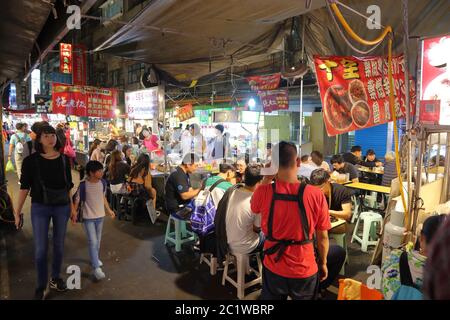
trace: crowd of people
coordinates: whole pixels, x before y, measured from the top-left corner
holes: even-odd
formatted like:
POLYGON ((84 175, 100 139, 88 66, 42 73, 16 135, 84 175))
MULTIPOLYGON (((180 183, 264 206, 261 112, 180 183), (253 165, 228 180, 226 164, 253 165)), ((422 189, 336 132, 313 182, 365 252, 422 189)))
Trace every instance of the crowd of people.
MULTIPOLYGON (((171 148, 179 147, 180 153, 186 147, 181 163, 167 178, 164 197, 166 213, 179 220, 189 220, 195 210, 195 199, 203 190, 211 190, 211 209, 207 214, 213 214, 214 227, 212 233, 199 235, 199 250, 211 250, 222 262, 228 252, 246 254, 261 253, 263 257, 262 292, 261 299, 317 299, 322 291, 335 281, 346 259, 346 250, 329 242, 329 234, 346 233, 344 223, 344 230, 331 227, 332 218, 349 220, 352 214, 351 203, 352 191, 343 185, 332 183, 331 168, 320 152, 315 151, 308 155, 299 155, 295 144, 283 141, 275 145, 267 145, 267 155, 265 164, 252 164, 242 158, 233 164, 221 162, 218 175, 207 177, 200 186, 193 187, 190 176, 195 173, 201 158, 196 152, 194 140, 198 138, 195 125, 190 127, 190 147, 188 151, 187 134, 178 129, 179 142, 172 143, 171 148), (269 165, 275 163, 278 170, 274 175, 262 175, 262 168, 269 165)), ((14 210, 17 228, 21 227, 23 220, 21 214, 27 195, 31 197, 31 210, 37 277, 36 299, 45 299, 49 288, 65 292, 66 286, 60 275, 64 253, 64 242, 68 221, 83 223, 89 245, 88 251, 94 276, 99 280, 106 278, 100 259, 100 245, 105 215, 116 217, 105 195, 108 189, 117 194, 134 194, 145 202, 151 200, 156 210, 156 192, 152 184, 150 153, 163 151, 149 128, 137 127, 140 138, 134 136, 131 142, 120 136, 107 142, 95 140, 89 151, 90 160, 85 167, 86 176, 76 189, 72 181, 72 159, 64 153, 68 144, 64 125, 56 129, 44 121, 33 125, 28 139, 26 129, 19 125, 13 149, 17 149, 19 144, 29 147, 29 155, 21 159, 20 190, 14 210), (53 226, 53 260, 50 280, 48 276, 47 257, 50 221, 53 226), (151 152, 142 152, 143 148, 151 152)), ((435 297, 433 291, 437 286, 435 277, 427 276, 424 266, 428 256, 433 256, 428 269, 437 268, 436 261, 442 262, 441 253, 447 249, 441 245, 438 252, 433 251, 433 237, 446 218, 431 217, 424 224, 419 244, 407 253, 407 259, 412 269, 414 285, 421 290, 422 279, 429 279, 426 296, 435 297)), ((349 173, 351 181, 357 181, 360 177, 354 165, 383 166, 372 150, 368 150, 366 158, 361 160, 361 147, 355 146, 349 154, 332 156, 331 165, 337 172, 349 173)), ((383 267, 386 298, 391 298, 403 284, 399 279, 403 251, 395 252, 383 267)), ((228 147, 223 138, 223 127, 218 126, 211 153, 213 157, 227 152, 228 147)), ((386 171, 393 159, 388 153, 384 167, 386 171)), ((206 150, 201 141, 201 151, 206 150)))

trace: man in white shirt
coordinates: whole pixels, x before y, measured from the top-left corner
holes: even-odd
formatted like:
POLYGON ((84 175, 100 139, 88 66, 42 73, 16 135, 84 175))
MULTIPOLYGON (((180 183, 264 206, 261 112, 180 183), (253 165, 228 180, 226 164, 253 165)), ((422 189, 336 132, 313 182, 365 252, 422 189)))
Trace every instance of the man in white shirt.
POLYGON ((310 179, 311 173, 316 169, 317 169, 310 161, 309 155, 303 155, 301 158, 301 164, 298 170, 298 176, 308 178, 306 179, 310 179))
POLYGON ((256 165, 249 165, 245 171, 245 186, 237 189, 231 194, 229 199, 226 217, 226 230, 228 242, 231 252, 235 253, 246 254, 261 251, 264 244, 264 236, 260 231, 261 223, 259 215, 252 213, 250 206, 250 201, 254 191, 260 183, 262 179, 260 172, 260 166, 256 165))

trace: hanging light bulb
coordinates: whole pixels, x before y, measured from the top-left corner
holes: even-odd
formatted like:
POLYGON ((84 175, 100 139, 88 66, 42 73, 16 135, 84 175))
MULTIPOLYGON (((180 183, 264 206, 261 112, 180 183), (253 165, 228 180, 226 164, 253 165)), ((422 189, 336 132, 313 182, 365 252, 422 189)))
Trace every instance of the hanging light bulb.
POLYGON ((248 105, 250 108, 254 108, 256 106, 256 102, 254 98, 250 98, 248 101, 248 105))

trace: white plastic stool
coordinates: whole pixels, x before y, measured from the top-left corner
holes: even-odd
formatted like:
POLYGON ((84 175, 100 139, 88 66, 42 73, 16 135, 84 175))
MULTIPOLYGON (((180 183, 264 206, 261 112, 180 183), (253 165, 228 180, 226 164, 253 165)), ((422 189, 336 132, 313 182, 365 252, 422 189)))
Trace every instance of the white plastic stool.
POLYGON ((211 253, 202 253, 200 257, 200 263, 201 265, 203 261, 204 262, 210 267, 210 273, 211 275, 215 275, 217 272, 217 268, 218 264, 217 261, 217 257, 213 257, 215 256, 211 253))
POLYGON ((262 280, 262 265, 260 257, 260 252, 249 255, 247 254, 228 253, 225 260, 224 265, 224 271, 222 279, 222 285, 225 285, 226 281, 230 282, 233 286, 237 288, 237 295, 239 299, 243 299, 245 295, 245 289, 246 289, 257 284, 261 284, 262 280), (251 268, 249 264, 249 256, 256 255, 258 266, 258 270, 251 268), (245 283, 245 275, 252 272, 257 275, 257 278, 249 282, 245 283), (237 272, 237 277, 236 281, 230 276, 228 275, 229 271, 231 275, 235 271, 237 272), (236 270, 230 270, 229 265, 234 263, 236 270))
POLYGON ((373 224, 378 223, 382 226, 383 217, 379 214, 375 212, 362 212, 359 217, 355 226, 351 240, 352 244, 355 240, 361 244, 361 249, 363 252, 367 252, 367 247, 371 245, 377 245, 378 240, 372 241, 369 240, 371 228, 373 224), (358 229, 361 219, 363 222, 363 232, 362 236, 357 233, 358 229))
POLYGON ((359 198, 354 195, 351 197, 352 203, 352 207, 353 209, 351 222, 352 224, 356 222, 359 216, 360 206, 359 202, 359 198))
POLYGON ((345 262, 344 263, 341 269, 339 274, 341 275, 345 275, 345 266, 346 262, 348 265, 349 261, 347 248, 346 239, 346 233, 339 234, 329 233, 329 237, 335 239, 338 246, 340 246, 345 250, 346 254, 345 262))

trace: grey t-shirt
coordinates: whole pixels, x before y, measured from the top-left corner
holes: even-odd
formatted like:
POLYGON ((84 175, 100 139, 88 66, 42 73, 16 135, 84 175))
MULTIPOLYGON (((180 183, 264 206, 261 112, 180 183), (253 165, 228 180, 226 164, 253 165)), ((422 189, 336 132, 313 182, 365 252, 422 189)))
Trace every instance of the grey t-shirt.
MULTIPOLYGON (((86 180, 85 182, 86 190, 86 198, 83 209, 83 219, 94 219, 101 218, 105 216, 103 184, 100 180, 96 183, 92 183, 86 180)), ((79 193, 77 196, 77 201, 79 201, 79 193)))

